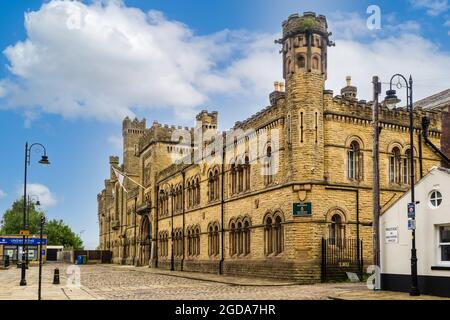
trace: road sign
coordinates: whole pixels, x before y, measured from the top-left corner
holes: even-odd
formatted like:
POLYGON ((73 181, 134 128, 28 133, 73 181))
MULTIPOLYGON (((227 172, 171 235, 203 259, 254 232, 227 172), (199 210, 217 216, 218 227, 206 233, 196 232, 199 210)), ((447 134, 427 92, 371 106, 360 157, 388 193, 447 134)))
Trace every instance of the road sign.
POLYGON ((408 219, 408 230, 415 230, 416 228, 416 224, 414 219, 408 219))
POLYGON ((415 204, 413 203, 408 203, 408 218, 415 218, 415 204))
POLYGON ((26 236, 30 234, 29 230, 20 230, 20 234, 19 232, 20 235, 25 235, 26 236))
MULTIPOLYGON (((21 246, 23 243, 23 238, 6 238, 0 237, 0 245, 17 245, 21 246)), ((40 241, 40 239, 38 238, 26 238, 25 243, 27 245, 39 245, 40 241)), ((47 239, 43 239, 42 242, 43 246, 47 244, 47 239)))

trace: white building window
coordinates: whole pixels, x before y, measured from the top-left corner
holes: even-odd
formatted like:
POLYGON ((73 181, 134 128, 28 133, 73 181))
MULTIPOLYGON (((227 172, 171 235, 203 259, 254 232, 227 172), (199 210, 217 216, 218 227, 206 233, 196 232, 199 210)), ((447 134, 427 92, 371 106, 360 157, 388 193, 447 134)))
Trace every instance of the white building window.
POLYGON ((449 264, 450 266, 450 226, 440 226, 439 229, 439 241, 438 256, 438 260, 440 264, 449 264))
POLYGON ((430 193, 430 199, 429 199, 431 207, 433 208, 437 208, 441 205, 442 201, 442 195, 439 191, 435 190, 430 193))

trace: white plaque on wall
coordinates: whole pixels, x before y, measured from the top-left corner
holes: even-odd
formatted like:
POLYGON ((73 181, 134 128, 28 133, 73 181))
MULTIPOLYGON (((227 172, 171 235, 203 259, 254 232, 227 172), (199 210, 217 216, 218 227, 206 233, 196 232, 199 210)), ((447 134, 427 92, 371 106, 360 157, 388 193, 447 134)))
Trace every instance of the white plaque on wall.
POLYGON ((387 244, 398 243, 398 227, 386 227, 385 230, 385 240, 387 244))

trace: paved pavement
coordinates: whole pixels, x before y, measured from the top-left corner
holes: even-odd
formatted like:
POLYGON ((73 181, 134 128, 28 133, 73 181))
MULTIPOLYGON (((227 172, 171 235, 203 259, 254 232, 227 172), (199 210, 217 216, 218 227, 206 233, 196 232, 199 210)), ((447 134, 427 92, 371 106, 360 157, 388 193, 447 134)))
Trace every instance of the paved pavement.
MULTIPOLYGON (((43 300, 64 300, 68 299, 77 300, 106 299, 151 300, 178 300, 182 299, 191 300, 227 299, 258 300, 268 299, 299 300, 356 299, 405 299, 410 297, 406 294, 396 293, 375 293, 370 291, 362 284, 343 283, 331 284, 301 285, 285 281, 279 282, 272 280, 253 278, 224 276, 186 272, 173 272, 143 267, 137 267, 110 265, 85 265, 79 266, 80 274, 80 287, 72 287, 67 285, 68 276, 66 274, 67 268, 74 268, 67 264, 58 264, 48 263, 43 267, 42 296, 43 300), (54 267, 60 267, 60 285, 52 285, 54 267)), ((24 287, 19 287, 20 270, 14 267, 7 270, 0 270, 0 299, 37 299, 37 289, 38 267, 30 267, 27 273, 28 286, 24 287)))

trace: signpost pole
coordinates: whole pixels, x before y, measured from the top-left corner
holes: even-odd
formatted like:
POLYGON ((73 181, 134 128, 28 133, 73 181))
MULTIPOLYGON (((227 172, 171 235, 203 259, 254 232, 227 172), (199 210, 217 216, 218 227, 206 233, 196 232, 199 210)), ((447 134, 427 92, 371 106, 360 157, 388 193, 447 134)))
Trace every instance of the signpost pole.
POLYGON ((45 216, 43 215, 41 216, 40 227, 40 233, 39 252, 39 273, 38 292, 38 300, 41 300, 41 287, 42 269, 42 257, 43 253, 42 249, 43 239, 43 227, 45 223, 45 216))

